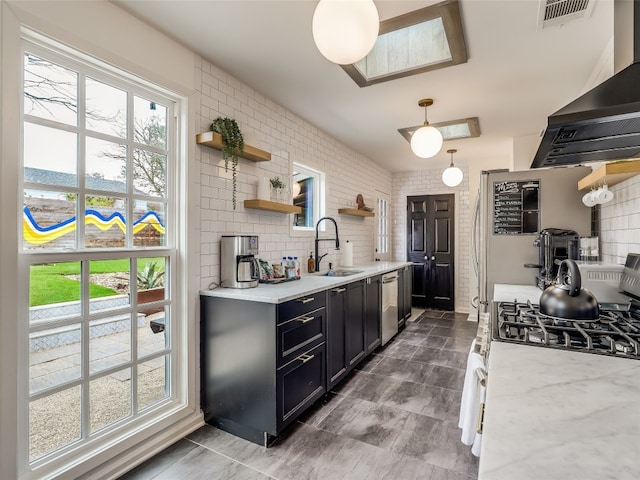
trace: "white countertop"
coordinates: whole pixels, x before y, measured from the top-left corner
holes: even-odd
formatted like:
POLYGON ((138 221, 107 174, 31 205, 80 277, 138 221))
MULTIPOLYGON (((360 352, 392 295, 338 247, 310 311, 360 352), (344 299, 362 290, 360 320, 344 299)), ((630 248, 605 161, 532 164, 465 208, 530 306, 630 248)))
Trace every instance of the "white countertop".
POLYGON ((529 285, 497 284, 494 284, 494 290, 493 301, 500 302, 512 302, 515 300, 522 303, 529 301, 533 304, 538 304, 542 291, 535 286, 529 285))
POLYGON ((300 280, 285 282, 278 284, 260 284, 255 288, 240 289, 224 288, 218 287, 211 290, 201 290, 199 295, 276 304, 345 284, 379 274, 386 273, 411 264, 411 262, 372 262, 371 264, 361 265, 356 265, 352 267, 337 267, 336 270, 358 270, 363 272, 361 273, 343 277, 332 277, 309 274, 303 274, 300 280))
POLYGON ((490 350, 488 380, 482 445, 478 480, 601 480, 605 479, 628 480, 640 478, 640 361, 599 355, 493 341, 490 350))

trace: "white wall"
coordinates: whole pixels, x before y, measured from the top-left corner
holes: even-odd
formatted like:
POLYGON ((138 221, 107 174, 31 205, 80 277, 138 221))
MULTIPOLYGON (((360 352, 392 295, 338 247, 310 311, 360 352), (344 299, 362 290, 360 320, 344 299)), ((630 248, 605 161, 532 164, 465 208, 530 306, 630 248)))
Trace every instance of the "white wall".
POLYGON ((469 192, 469 170, 467 166, 459 165, 464 175, 462 183, 454 188, 447 187, 441 180, 442 169, 432 169, 415 172, 394 173, 391 202, 392 210, 392 245, 393 259, 399 261, 406 261, 407 209, 407 196, 419 195, 455 194, 455 251, 454 268, 455 312, 469 312, 470 248, 470 215, 469 192))
POLYGON ((600 207, 600 227, 601 261, 609 263, 624 264, 627 253, 640 253, 640 174, 609 188, 614 194, 614 200, 600 207))
MULTIPOLYGON (((338 214, 337 209, 355 201, 357 193, 362 193, 367 206, 375 207, 374 191, 391 192, 391 174, 368 159, 343 145, 312 125, 221 70, 206 60, 199 60, 196 68, 197 90, 202 95, 197 114, 199 131, 207 131, 212 120, 219 116, 228 116, 236 119, 248 143, 272 154, 272 161, 256 163, 239 158, 237 209, 233 210, 231 196, 231 181, 220 176, 223 170, 221 152, 205 147, 198 147, 196 155, 197 165, 200 170, 200 204, 202 220, 200 224, 200 285, 202 289, 219 282, 220 266, 219 252, 221 235, 238 234, 255 234, 259 236, 260 257, 271 262, 281 260, 283 255, 297 256, 304 261, 314 249, 314 232, 293 232, 291 228, 292 215, 243 208, 243 200, 256 198, 258 179, 278 175, 289 185, 291 176, 291 162, 296 161, 326 173, 327 196, 326 215, 336 218, 341 244, 348 240, 354 244, 354 264, 373 261, 375 218, 364 218, 338 214)), ((330 242, 320 242, 320 253, 331 252, 322 261, 325 268, 329 262, 339 263, 339 253, 330 246, 330 242)), ((329 229, 323 236, 333 235, 332 225, 325 223, 329 229)))

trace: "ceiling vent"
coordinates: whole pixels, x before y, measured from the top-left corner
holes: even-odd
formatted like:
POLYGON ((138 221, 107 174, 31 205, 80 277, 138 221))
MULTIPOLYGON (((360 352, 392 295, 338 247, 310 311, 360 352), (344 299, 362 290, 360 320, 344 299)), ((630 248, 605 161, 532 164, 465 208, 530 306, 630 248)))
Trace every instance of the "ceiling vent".
POLYGON ((588 18, 591 14, 596 0, 541 0, 540 5, 538 21, 538 28, 545 28, 551 26, 564 24, 577 19, 588 18))

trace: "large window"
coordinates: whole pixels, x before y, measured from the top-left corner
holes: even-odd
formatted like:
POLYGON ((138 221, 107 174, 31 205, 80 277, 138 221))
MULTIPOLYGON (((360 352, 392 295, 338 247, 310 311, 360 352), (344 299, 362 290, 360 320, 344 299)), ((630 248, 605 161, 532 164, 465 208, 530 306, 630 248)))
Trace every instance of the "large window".
POLYGON ((23 410, 27 459, 32 467, 68 453, 99 445, 128 429, 140 417, 158 413, 178 403, 176 375, 178 335, 175 290, 176 279, 175 176, 175 101, 151 85, 97 64, 89 64, 68 52, 25 41, 23 49, 23 114, 22 239, 20 252, 29 282, 28 329, 28 382, 25 386, 28 403, 23 410))

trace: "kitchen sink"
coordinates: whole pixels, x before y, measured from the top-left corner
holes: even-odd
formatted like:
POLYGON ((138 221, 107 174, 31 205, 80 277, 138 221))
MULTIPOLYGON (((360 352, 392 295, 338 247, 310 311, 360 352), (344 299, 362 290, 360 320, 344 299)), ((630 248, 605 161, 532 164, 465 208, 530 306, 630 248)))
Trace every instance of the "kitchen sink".
MULTIPOLYGON (((338 277, 344 277, 353 275, 365 272, 360 270, 355 270, 335 269, 337 270, 333 270, 334 274, 333 276, 338 277)), ((329 275, 328 275, 328 271, 326 271, 322 272, 315 273, 312 275, 321 276, 331 276, 329 275)))

